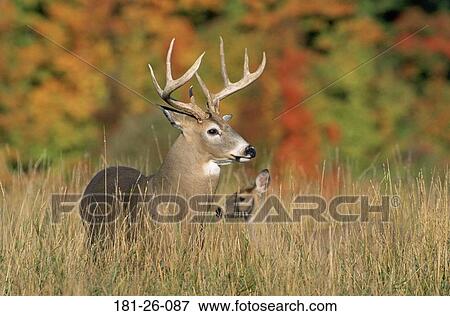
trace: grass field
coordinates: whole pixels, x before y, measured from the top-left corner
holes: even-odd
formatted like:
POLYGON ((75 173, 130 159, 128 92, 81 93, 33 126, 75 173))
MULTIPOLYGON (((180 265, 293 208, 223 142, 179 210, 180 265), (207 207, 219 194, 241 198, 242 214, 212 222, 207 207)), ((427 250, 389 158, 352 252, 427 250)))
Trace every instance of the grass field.
MULTIPOLYGON (((204 233, 205 247, 199 249, 183 241, 178 224, 161 225, 143 235, 141 242, 130 246, 121 241, 108 251, 94 253, 85 247, 83 227, 77 210, 63 215, 60 223, 52 224, 50 213, 50 195, 56 192, 81 192, 96 168, 81 163, 73 167, 54 167, 49 170, 10 174, 8 182, 2 182, 0 196, 0 295, 281 295, 450 295, 450 265, 449 170, 411 174, 401 166, 380 168, 380 172, 353 178, 349 172, 341 172, 340 185, 331 190, 326 190, 326 179, 308 180, 301 178, 273 182, 271 190, 288 205, 294 195, 301 193, 330 195, 339 193, 366 194, 372 203, 377 204, 383 194, 400 196, 401 205, 391 209, 389 223, 379 223, 380 217, 374 214, 369 223, 340 224, 335 222, 319 223, 306 219, 299 223, 249 225, 220 223, 206 226, 204 233)), ((232 171, 227 171, 220 187, 221 192, 232 192, 235 185, 232 171)))

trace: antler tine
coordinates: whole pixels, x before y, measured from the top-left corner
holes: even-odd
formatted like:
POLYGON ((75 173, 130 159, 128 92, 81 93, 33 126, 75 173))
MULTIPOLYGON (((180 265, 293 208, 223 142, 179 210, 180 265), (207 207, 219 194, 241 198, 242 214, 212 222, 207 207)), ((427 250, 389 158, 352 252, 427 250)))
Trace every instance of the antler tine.
POLYGON ((244 65, 243 76, 245 76, 250 74, 249 67, 249 59, 248 57, 247 48, 245 48, 244 61, 244 65))
POLYGON ((149 63, 149 67, 153 83, 160 97, 167 103, 176 109, 184 113, 195 117, 199 122, 208 117, 208 114, 197 105, 193 96, 192 86, 189 90, 190 103, 182 102, 172 98, 170 94, 188 82, 196 73, 200 65, 205 52, 201 54, 190 68, 178 79, 172 79, 171 58, 175 39, 172 39, 168 51, 166 61, 166 83, 164 89, 161 88, 157 80, 152 67, 149 63))
POLYGON ((220 35, 220 56, 221 68, 221 72, 225 86, 227 86, 231 84, 231 82, 229 79, 227 72, 226 66, 224 48, 223 39, 220 35))
POLYGON ((175 38, 173 38, 170 43, 166 58, 166 86, 168 81, 173 81, 172 75, 171 64, 171 58, 173 49, 174 41, 175 43, 175 38))
POLYGON ((217 102, 230 95, 246 87, 256 80, 261 75, 264 70, 266 62, 266 57, 264 52, 262 61, 258 68, 255 72, 251 73, 248 68, 248 56, 246 55, 244 62, 244 76, 238 82, 226 84, 224 89, 217 93, 214 98, 216 103, 217 102))
MULTIPOLYGON (((204 81, 203 81, 197 71, 195 74, 198 82, 201 88, 203 93, 207 99, 208 107, 210 111, 211 109, 211 108, 213 105, 213 97, 211 93, 207 87, 204 81)), ((216 112, 215 110, 212 112, 216 112)))
POLYGON ((208 100, 208 108, 210 112, 219 113, 219 102, 226 97, 246 87, 256 80, 261 75, 264 70, 266 63, 266 56, 264 51, 262 61, 255 72, 251 73, 249 69, 249 60, 248 56, 247 49, 245 49, 244 59, 243 76, 238 82, 232 83, 229 79, 226 67, 224 48, 223 40, 220 36, 220 54, 221 72, 224 83, 224 87, 219 93, 213 94, 209 91, 206 85, 197 73, 196 74, 197 79, 201 87, 203 92, 208 100))

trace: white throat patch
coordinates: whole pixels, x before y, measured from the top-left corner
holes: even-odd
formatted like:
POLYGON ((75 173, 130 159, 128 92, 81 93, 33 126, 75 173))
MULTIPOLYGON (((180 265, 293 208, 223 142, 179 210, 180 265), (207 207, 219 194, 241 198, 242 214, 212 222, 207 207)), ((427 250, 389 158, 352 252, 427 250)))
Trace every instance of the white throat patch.
POLYGON ((203 171, 206 176, 216 176, 220 174, 220 168, 214 161, 210 161, 203 165, 203 171))

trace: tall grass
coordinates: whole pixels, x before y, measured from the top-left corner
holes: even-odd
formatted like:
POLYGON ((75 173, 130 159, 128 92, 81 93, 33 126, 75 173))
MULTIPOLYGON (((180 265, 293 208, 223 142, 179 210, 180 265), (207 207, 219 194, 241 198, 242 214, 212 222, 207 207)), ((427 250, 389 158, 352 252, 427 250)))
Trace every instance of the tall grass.
MULTIPOLYGON (((346 172, 341 172, 339 184, 331 190, 326 189, 327 178, 312 180, 301 178, 283 179, 273 183, 272 192, 281 197, 286 206, 293 207, 290 203, 296 194, 321 194, 327 196, 340 193, 363 194, 369 195, 371 203, 378 204, 382 194, 400 195, 401 205, 391 209, 389 223, 380 223, 380 216, 372 215, 369 223, 356 223, 344 225, 335 222, 319 223, 306 219, 299 223, 253 225, 220 223, 205 226, 204 245, 201 249, 183 241, 180 227, 174 224, 160 225, 144 233, 141 241, 131 245, 119 241, 111 250, 94 252, 86 248, 84 241, 85 233, 77 210, 62 216, 60 223, 52 224, 49 205, 51 193, 66 192, 81 192, 95 170, 89 164, 81 163, 75 166, 61 166, 42 171, 11 174, 8 183, 2 183, 0 194, 0 294, 7 295, 279 295, 450 295, 450 279, 449 170, 407 176, 400 165, 393 171, 387 167, 378 175, 370 174, 356 179, 346 172)), ((233 173, 228 171, 220 188, 221 192, 232 192, 235 185, 233 173)))

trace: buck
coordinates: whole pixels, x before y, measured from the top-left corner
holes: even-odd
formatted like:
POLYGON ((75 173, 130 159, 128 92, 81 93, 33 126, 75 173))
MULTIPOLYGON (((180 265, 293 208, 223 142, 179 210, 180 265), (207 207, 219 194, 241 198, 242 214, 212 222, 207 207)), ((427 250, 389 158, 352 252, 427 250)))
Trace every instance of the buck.
POLYGON ((153 68, 149 65, 152 80, 158 94, 167 105, 159 106, 172 126, 179 130, 180 134, 168 152, 159 170, 151 176, 146 176, 136 169, 124 166, 108 167, 98 172, 91 180, 84 191, 80 206, 80 210, 88 235, 88 241, 92 243, 105 234, 114 234, 114 225, 109 225, 107 215, 117 211, 112 201, 120 195, 123 201, 128 202, 126 211, 132 214, 137 202, 132 192, 143 192, 148 195, 163 194, 176 194, 186 198, 201 194, 210 194, 215 193, 219 179, 221 167, 235 162, 244 163, 256 157, 256 148, 251 145, 229 125, 231 115, 221 115, 219 105, 223 99, 248 86, 262 75, 266 62, 265 52, 262 61, 255 72, 250 72, 247 50, 244 55, 243 77, 237 82, 231 82, 227 73, 223 41, 220 37, 220 56, 221 72, 225 87, 217 93, 210 92, 198 72, 204 53, 200 55, 191 67, 179 79, 172 79, 171 59, 175 38, 169 45, 166 62, 166 82, 163 89, 158 83, 153 68), (206 110, 202 109, 195 99, 192 86, 188 90, 189 102, 183 102, 175 99, 171 94, 195 76, 206 99, 206 110))

